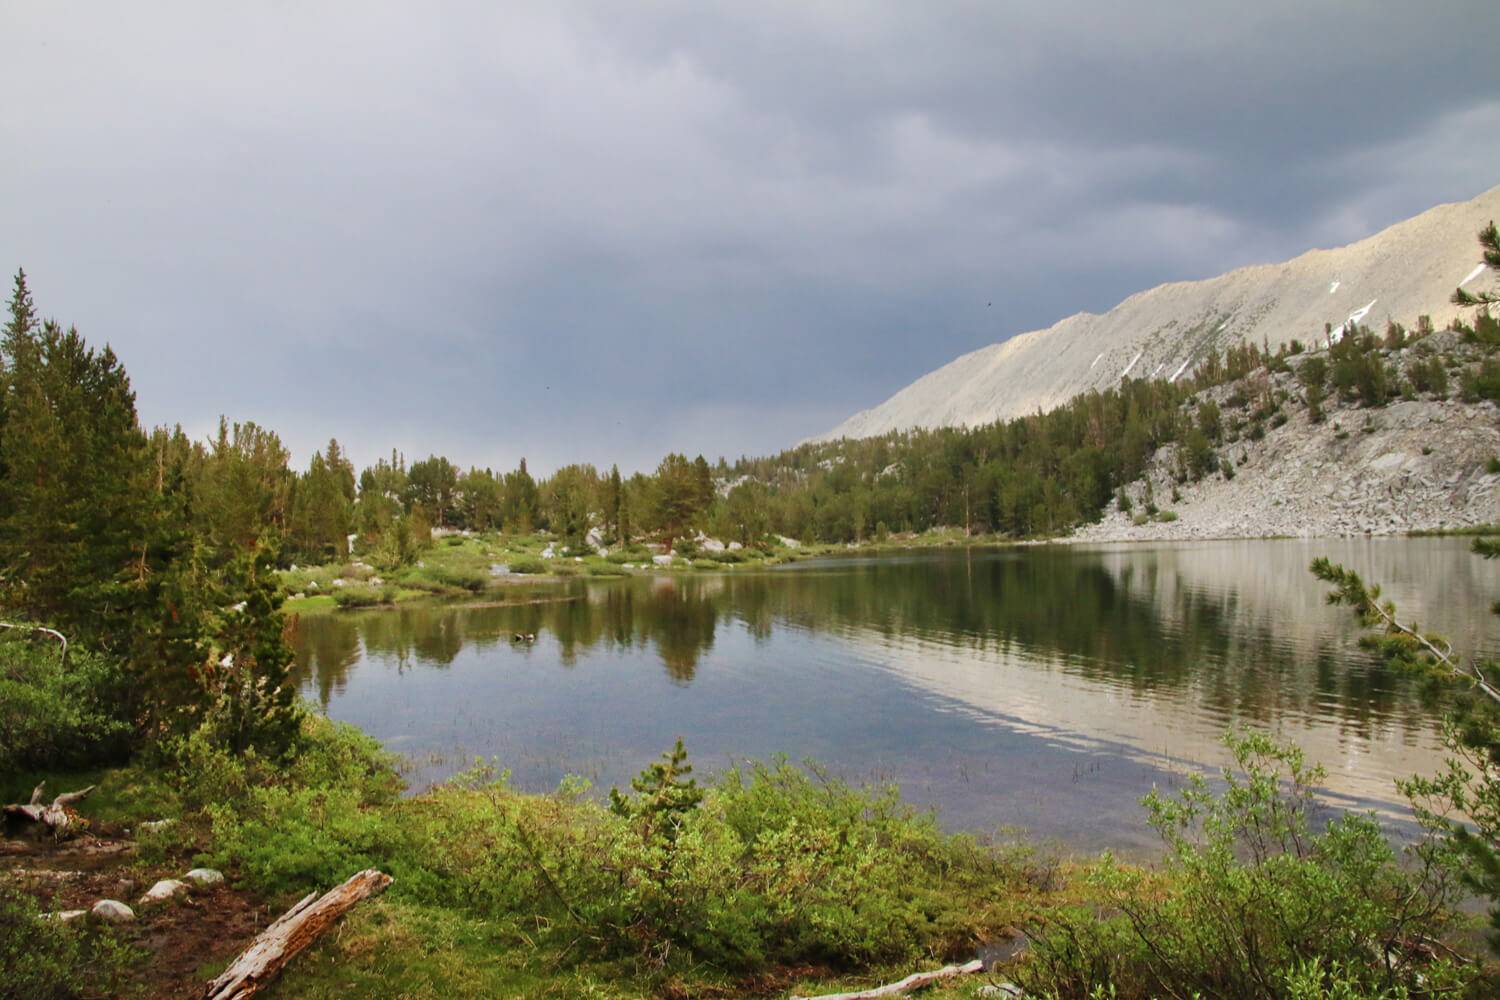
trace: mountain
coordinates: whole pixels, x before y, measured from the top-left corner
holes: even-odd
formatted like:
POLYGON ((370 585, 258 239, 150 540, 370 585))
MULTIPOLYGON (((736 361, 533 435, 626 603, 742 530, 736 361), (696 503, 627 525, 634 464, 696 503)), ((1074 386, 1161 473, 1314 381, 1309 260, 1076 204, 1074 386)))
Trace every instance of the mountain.
POLYGON ((1476 233, 1491 220, 1500 218, 1500 186, 1467 202, 1441 205, 1365 239, 1338 249, 1310 251, 1286 263, 1244 267, 1212 279, 1164 284, 1132 296, 1102 315, 1077 313, 1044 330, 1025 333, 965 355, 917 380, 879 405, 856 414, 817 440, 871 436, 911 427, 972 426, 1051 408, 1079 393, 1118 384, 1124 376, 1174 378, 1190 373, 1209 351, 1243 341, 1279 345, 1295 338, 1309 344, 1323 340, 1326 323, 1338 328, 1351 319, 1381 329, 1389 318, 1410 326, 1424 313, 1440 328, 1458 311, 1448 300, 1456 286, 1481 278, 1476 233))

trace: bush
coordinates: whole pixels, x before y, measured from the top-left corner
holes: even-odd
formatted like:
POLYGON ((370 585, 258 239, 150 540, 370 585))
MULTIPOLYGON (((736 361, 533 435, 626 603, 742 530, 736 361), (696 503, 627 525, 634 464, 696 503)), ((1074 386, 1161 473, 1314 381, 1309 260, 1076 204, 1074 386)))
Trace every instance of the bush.
POLYGON ((435 567, 427 571, 432 578, 446 587, 462 589, 474 593, 482 592, 488 584, 488 575, 478 570, 468 570, 440 567, 435 567))
POLYGON ((336 605, 342 609, 354 609, 377 606, 392 603, 396 595, 396 587, 389 585, 380 587, 362 586, 347 586, 335 590, 333 595, 336 605))
POLYGON ((901 806, 895 789, 854 790, 825 775, 778 763, 735 768, 704 790, 691 783, 681 748, 638 778, 630 795, 615 794, 613 811, 580 796, 575 785, 552 796, 519 795, 484 767, 416 799, 392 799, 366 749, 336 734, 319 738, 309 752, 322 762, 283 776, 253 759, 236 759, 202 746, 193 762, 204 787, 234 789, 234 800, 209 804, 215 842, 208 858, 263 891, 298 892, 329 884, 357 868, 376 865, 396 877, 392 892, 404 898, 462 909, 487 920, 512 921, 558 946, 584 942, 603 955, 688 967, 703 963, 736 970, 797 961, 853 967, 873 962, 935 958, 971 941, 989 902, 1021 876, 1017 866, 971 840, 941 833, 932 816, 901 806))
POLYGON ((82 996, 116 995, 120 973, 131 956, 105 929, 78 923, 60 924, 39 920, 37 906, 30 897, 0 881, 0 995, 31 1000, 62 1000, 82 996))
POLYGON ((62 663, 59 644, 44 643, 7 631, 0 641, 0 775, 26 768, 80 767, 123 759, 128 752, 134 729, 124 714, 128 691, 124 674, 117 662, 75 645, 69 648, 66 665, 62 663))
POLYGON ((1444 875, 1443 860, 1430 842, 1417 849, 1414 869, 1401 867, 1373 817, 1346 813, 1317 833, 1311 827, 1312 787, 1322 779, 1322 769, 1306 767, 1300 752, 1257 734, 1225 737, 1237 766, 1224 772, 1225 791, 1213 797, 1200 776, 1172 799, 1153 791, 1144 801, 1169 853, 1159 874, 1118 866, 1108 857, 1088 876, 1111 916, 1076 909, 1032 933, 1033 950, 1020 978, 1029 993, 1087 998, 1095 988, 1108 988, 1128 996, 1388 996, 1407 988, 1452 989, 1473 972, 1420 958, 1410 943, 1431 940, 1447 926, 1445 913, 1460 895, 1444 875), (1310 993, 1287 986, 1317 978, 1311 970, 1321 969, 1349 989, 1342 993, 1310 993))
POLYGON ((1462 393, 1465 401, 1472 402, 1483 400, 1500 401, 1500 365, 1494 358, 1486 358, 1477 370, 1466 371, 1461 378, 1462 393))
POLYGON ((629 576, 628 572, 617 565, 601 565, 593 564, 586 567, 587 575, 594 577, 618 577, 629 576))
POLYGON ((546 562, 540 559, 532 557, 521 557, 509 561, 510 573, 528 575, 544 574, 548 572, 548 566, 546 562))

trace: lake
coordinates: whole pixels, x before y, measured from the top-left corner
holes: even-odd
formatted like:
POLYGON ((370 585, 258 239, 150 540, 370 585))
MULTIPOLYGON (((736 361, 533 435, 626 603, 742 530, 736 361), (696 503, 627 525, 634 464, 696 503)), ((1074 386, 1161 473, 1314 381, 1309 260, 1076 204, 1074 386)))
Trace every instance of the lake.
POLYGON ((945 827, 981 831, 1015 827, 1071 850, 1150 852, 1155 843, 1138 802, 1151 787, 1178 785, 1184 774, 1225 763, 1220 737, 1229 726, 1255 727, 1295 741, 1328 770, 1324 797, 1335 805, 1405 816, 1393 780, 1439 766, 1439 711, 1416 679, 1380 670, 1357 644, 1359 629, 1346 609, 1329 607, 1306 565, 1324 554, 1380 582, 1406 618, 1448 635, 1459 650, 1500 654, 1500 622, 1487 611, 1500 592, 1500 567, 1469 554, 1465 538, 1387 538, 1038 547, 816 560, 760 571, 573 581, 506 588, 503 606, 430 605, 302 617, 296 631, 297 668, 305 696, 410 758, 408 778, 417 789, 491 758, 523 790, 548 790, 568 773, 586 776, 600 790, 625 783, 680 735, 700 775, 745 758, 813 758, 850 781, 898 782, 909 802, 937 808, 945 827), (535 643, 512 643, 516 632, 536 634, 535 643))

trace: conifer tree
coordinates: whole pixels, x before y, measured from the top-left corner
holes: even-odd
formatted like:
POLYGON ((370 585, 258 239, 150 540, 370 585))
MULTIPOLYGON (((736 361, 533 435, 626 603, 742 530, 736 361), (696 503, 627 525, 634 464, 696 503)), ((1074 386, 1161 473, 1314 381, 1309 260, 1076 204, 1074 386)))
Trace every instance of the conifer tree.
POLYGON ((604 486, 603 511, 605 537, 614 543, 623 544, 621 527, 623 502, 623 486, 617 464, 613 465, 604 486))
MULTIPOLYGON (((1482 261, 1491 270, 1500 272, 1500 229, 1497 229, 1495 222, 1491 221, 1478 235, 1482 253, 1482 261)), ((1469 292, 1461 287, 1455 290, 1451 299, 1454 304, 1462 306, 1476 306, 1500 303, 1500 292, 1494 291, 1469 292)))

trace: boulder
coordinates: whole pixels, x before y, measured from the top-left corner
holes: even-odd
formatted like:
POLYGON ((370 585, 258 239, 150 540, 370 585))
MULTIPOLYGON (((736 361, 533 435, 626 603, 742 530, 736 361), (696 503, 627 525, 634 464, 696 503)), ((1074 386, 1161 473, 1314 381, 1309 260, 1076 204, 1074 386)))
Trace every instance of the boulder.
POLYGON ((671 566, 675 558, 670 553, 665 554, 653 555, 652 560, 653 564, 657 566, 671 566))
POLYGON ((142 822, 139 826, 139 831, 144 833, 153 834, 161 832, 176 824, 177 820, 170 818, 165 819, 142 822))
POLYGON ((164 879, 154 884, 138 901, 140 905, 148 905, 165 902, 185 893, 189 890, 188 884, 176 879, 164 879))
POLYGON ((217 870, 206 868, 196 868, 187 872, 182 878, 187 881, 203 887, 221 884, 224 880, 224 876, 217 870))
POLYGON ((127 904, 111 899, 103 899, 96 902, 92 908, 92 914, 100 920, 111 923, 123 923, 133 921, 135 917, 135 913, 127 904))

